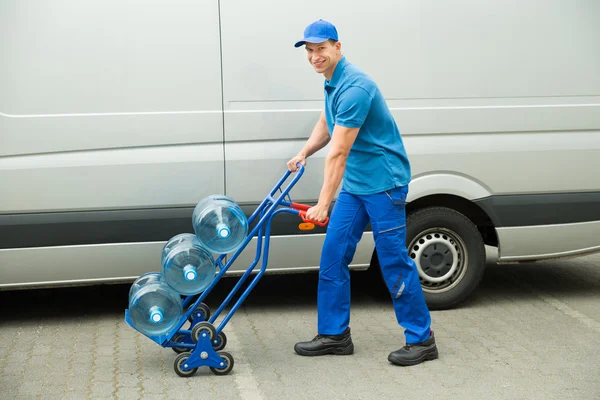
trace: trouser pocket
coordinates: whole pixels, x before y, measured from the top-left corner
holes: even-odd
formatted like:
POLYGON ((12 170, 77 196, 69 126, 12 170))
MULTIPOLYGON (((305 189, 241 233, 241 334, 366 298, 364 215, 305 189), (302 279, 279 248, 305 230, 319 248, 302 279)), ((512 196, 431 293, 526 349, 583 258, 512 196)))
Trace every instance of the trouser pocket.
POLYGON ((400 187, 385 191, 385 193, 391 202, 393 207, 403 210, 406 204, 406 200, 408 189, 405 185, 404 187, 400 187))

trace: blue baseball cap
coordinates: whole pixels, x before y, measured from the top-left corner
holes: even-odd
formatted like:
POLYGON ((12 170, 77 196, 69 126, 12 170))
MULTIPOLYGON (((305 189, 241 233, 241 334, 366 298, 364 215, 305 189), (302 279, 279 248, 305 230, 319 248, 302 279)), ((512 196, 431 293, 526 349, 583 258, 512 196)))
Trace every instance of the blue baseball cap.
POLYGON ((336 29, 334 25, 326 21, 320 19, 312 23, 305 29, 304 34, 304 39, 296 43, 294 47, 299 47, 307 43, 320 43, 332 39, 338 42, 338 34, 336 29))

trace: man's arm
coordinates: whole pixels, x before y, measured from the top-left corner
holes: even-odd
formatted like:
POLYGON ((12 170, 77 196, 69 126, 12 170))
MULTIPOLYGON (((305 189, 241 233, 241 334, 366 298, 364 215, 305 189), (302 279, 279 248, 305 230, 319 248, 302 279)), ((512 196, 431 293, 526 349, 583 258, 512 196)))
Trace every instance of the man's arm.
POLYGON ((306 159, 324 147, 330 142, 330 138, 324 112, 322 111, 319 119, 306 143, 299 153, 287 163, 288 169, 293 172, 297 171, 296 165, 299 161, 302 165, 306 165, 306 159))
POLYGON ((346 166, 347 159, 353 144, 359 132, 359 128, 347 128, 336 124, 334 130, 332 137, 332 146, 330 151, 325 160, 324 181, 317 205, 307 211, 307 218, 316 221, 322 222, 327 218, 329 207, 332 201, 336 191, 342 180, 346 166))
POLYGON ((319 197, 319 201, 324 207, 328 208, 342 180, 344 173, 347 159, 353 144, 359 132, 359 128, 348 128, 336 125, 334 131, 331 150, 327 156, 325 161, 324 180, 323 186, 319 197))
POLYGON ((326 219, 329 207, 344 175, 347 159, 361 127, 366 119, 370 109, 372 100, 371 96, 367 90, 360 87, 351 86, 340 95, 336 108, 336 122, 332 136, 332 148, 325 161, 324 181, 317 205, 307 211, 307 218, 321 222, 326 219))

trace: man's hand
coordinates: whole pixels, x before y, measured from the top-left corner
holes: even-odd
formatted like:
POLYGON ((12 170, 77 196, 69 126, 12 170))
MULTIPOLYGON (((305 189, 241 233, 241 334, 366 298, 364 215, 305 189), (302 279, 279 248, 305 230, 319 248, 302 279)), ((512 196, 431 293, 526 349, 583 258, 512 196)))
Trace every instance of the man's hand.
POLYGON ((328 206, 318 204, 313 207, 309 208, 306 213, 306 217, 307 219, 319 222, 324 222, 326 219, 328 215, 328 206))
POLYGON ((301 163, 304 166, 306 166, 306 159, 303 155, 299 154, 291 159, 291 160, 287 162, 287 166, 289 171, 294 172, 298 171, 297 163, 301 163))

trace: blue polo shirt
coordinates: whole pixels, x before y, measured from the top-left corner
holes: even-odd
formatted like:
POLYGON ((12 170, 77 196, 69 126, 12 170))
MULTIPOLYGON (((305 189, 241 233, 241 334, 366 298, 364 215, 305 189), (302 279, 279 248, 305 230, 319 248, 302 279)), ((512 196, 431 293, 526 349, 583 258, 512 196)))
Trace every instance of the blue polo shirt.
POLYGON ((333 134, 335 125, 351 128, 360 128, 358 135, 350 151, 343 179, 343 188, 352 194, 365 195, 378 193, 409 184, 411 177, 410 165, 399 130, 382 94, 374 81, 357 67, 342 57, 338 64, 330 81, 326 80, 324 85, 325 99, 325 112, 329 133, 333 134))

